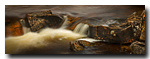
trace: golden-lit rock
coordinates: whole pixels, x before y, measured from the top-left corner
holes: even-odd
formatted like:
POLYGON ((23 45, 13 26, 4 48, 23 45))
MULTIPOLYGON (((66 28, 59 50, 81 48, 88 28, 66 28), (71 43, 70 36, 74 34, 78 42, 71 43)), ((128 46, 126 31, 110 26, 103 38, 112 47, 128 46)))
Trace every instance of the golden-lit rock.
POLYGON ((80 51, 84 49, 83 45, 82 47, 78 42, 70 42, 69 45, 70 50, 75 51, 80 51))
POLYGON ((6 26, 5 27, 5 37, 10 36, 18 36, 23 35, 22 27, 20 23, 17 21, 16 22, 10 23, 6 26))
POLYGON ((128 46, 121 46, 121 51, 130 52, 131 52, 131 48, 128 46))
POLYGON ((82 21, 80 17, 74 17, 67 15, 68 19, 68 21, 67 25, 69 25, 67 28, 67 29, 72 30, 74 30, 76 26, 77 25, 82 21))
POLYGON ((84 49, 86 47, 94 46, 95 45, 99 44, 99 42, 94 42, 94 43, 86 41, 87 40, 80 40, 76 41, 71 41, 69 45, 70 50, 75 51, 80 51, 84 49))

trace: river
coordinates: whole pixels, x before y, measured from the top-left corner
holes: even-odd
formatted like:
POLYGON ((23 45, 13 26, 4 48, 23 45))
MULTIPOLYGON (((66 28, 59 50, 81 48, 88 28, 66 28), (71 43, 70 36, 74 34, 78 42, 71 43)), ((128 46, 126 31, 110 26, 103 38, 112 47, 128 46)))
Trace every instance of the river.
MULTIPOLYGON (((74 17, 78 17, 93 18, 125 18, 129 16, 131 14, 136 11, 140 11, 145 10, 145 6, 137 5, 131 5, 133 6, 127 5, 5 5, 5 22, 7 21, 11 22, 7 24, 6 22, 5 27, 5 37, 10 36, 19 36, 24 34, 22 34, 23 32, 19 22, 18 21, 26 16, 26 13, 41 11, 51 10, 53 14, 58 14, 56 15, 62 14, 66 14, 74 17)), ((49 47, 53 45, 51 45, 38 49, 32 49, 30 50, 25 52, 25 54, 129 54, 129 52, 124 52, 120 51, 120 47, 122 47, 118 44, 101 43, 96 46, 90 47, 86 47, 84 50, 76 52, 73 52, 69 50, 69 43, 68 46, 67 44, 68 48, 63 48, 63 46, 61 50, 60 48, 55 48, 54 51, 49 51, 52 49, 49 47)), ((56 47, 59 47, 61 44, 58 46, 56 47)))

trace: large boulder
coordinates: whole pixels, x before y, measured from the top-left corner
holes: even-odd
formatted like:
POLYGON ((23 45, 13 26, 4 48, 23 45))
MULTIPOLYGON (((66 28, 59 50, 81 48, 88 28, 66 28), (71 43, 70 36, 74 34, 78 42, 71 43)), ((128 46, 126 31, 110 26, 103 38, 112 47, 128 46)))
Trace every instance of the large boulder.
POLYGON ((135 12, 132 14, 125 20, 119 19, 123 21, 122 22, 118 21, 119 23, 119 25, 116 21, 115 23, 115 20, 109 21, 111 20, 106 20, 106 22, 102 20, 98 20, 92 21, 94 20, 90 21, 87 21, 87 23, 89 26, 89 37, 100 40, 105 40, 111 43, 131 43, 137 40, 141 39, 145 39, 145 32, 144 34, 145 30, 143 24, 146 22, 142 20, 145 20, 145 9, 142 13, 142 11, 138 12, 135 12), (143 31, 142 29, 143 27, 143 31), (142 36, 141 34, 142 32, 142 36))
POLYGON ((60 26, 62 25, 64 21, 65 20, 60 17, 56 15, 52 14, 53 13, 49 10, 50 11, 46 11, 36 12, 28 13, 26 16, 26 20, 27 18, 26 22, 30 28, 32 32, 37 32, 41 29, 45 27, 56 28, 62 27, 60 26))
POLYGON ((141 31, 141 28, 136 28, 140 26, 140 23, 135 21, 133 21, 131 22, 122 23, 121 25, 116 26, 116 25, 111 27, 109 26, 89 26, 89 37, 100 40, 105 40, 111 43, 130 43, 134 41, 139 39, 141 31))

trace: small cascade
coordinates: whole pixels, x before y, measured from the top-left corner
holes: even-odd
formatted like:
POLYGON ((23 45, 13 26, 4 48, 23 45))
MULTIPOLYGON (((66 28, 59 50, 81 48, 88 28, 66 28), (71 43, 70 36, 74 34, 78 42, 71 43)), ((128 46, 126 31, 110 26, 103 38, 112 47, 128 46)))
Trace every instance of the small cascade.
POLYGON ((83 23, 79 23, 75 28, 73 31, 73 32, 78 33, 79 33, 79 32, 81 28, 84 24, 83 23))
POLYGON ((27 28, 26 25, 25 20, 21 19, 20 18, 20 22, 22 26, 23 32, 25 34, 29 32, 31 32, 30 28, 27 28))
POLYGON ((86 34, 87 30, 88 32, 89 26, 90 25, 84 24, 84 26, 82 26, 79 32, 81 34, 86 34))
MULTIPOLYGON (((89 33, 89 25, 83 23, 79 23, 75 28, 73 32, 78 33, 82 35, 87 35, 88 37, 89 33), (88 32, 88 33, 87 34, 87 32, 88 32)), ((85 37, 87 38, 81 38, 77 40, 83 40, 87 41, 91 43, 100 42, 101 41, 105 42, 105 40, 94 40, 96 39, 85 37)))
POLYGON ((64 17, 63 15, 64 22, 60 28, 67 28, 68 21, 68 17, 65 15, 64 17))
POLYGON ((75 28, 73 32, 81 34, 85 34, 86 35, 87 30, 88 32, 89 26, 89 25, 83 23, 79 23, 75 28))

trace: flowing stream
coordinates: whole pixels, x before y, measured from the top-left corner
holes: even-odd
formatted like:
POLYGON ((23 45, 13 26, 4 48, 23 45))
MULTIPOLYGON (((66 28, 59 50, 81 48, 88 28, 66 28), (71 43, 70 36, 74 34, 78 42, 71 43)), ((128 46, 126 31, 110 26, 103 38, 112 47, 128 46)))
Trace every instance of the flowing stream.
MULTIPOLYGON (((120 45, 114 44, 100 43, 99 45, 91 47, 86 47, 84 50, 76 52, 73 52, 69 50, 69 43, 70 41, 81 40, 85 40, 91 42, 100 41, 89 38, 85 38, 89 34, 87 34, 89 26, 88 25, 83 23, 79 23, 73 31, 64 29, 67 27, 67 16, 65 16, 63 17, 65 21, 62 26, 58 29, 47 28, 43 29, 38 33, 34 32, 30 32, 30 29, 24 26, 24 20, 20 20, 20 18, 24 18, 26 13, 39 11, 52 10, 53 14, 65 14, 70 15, 74 17, 83 17, 90 18, 94 17, 105 18, 124 18, 136 11, 145 9, 143 7, 143 6, 121 6, 111 5, 113 6, 105 5, 100 6, 96 5, 90 5, 92 6, 85 5, 79 6, 81 5, 77 5, 65 6, 67 5, 61 6, 16 6, 6 5, 5 8, 5 20, 8 20, 13 21, 12 23, 7 25, 5 23, 5 35, 7 35, 5 38, 5 53, 8 54, 130 54, 127 52, 121 52, 120 49, 120 45), (11 32, 14 30, 8 30, 13 28, 10 26, 15 24, 19 24, 22 29, 24 34, 23 35, 11 32), (19 19, 21 24, 17 23, 17 22, 19 19), (19 36, 12 36, 10 35, 14 35, 15 34, 19 36), (12 18, 15 17, 17 18, 12 18), (20 11, 21 10, 23 11, 20 11), (11 18, 8 18, 9 17, 11 18)), ((113 20, 109 22, 106 23, 110 23, 114 21, 113 20)), ((20 30, 19 32, 21 32, 20 30)))

